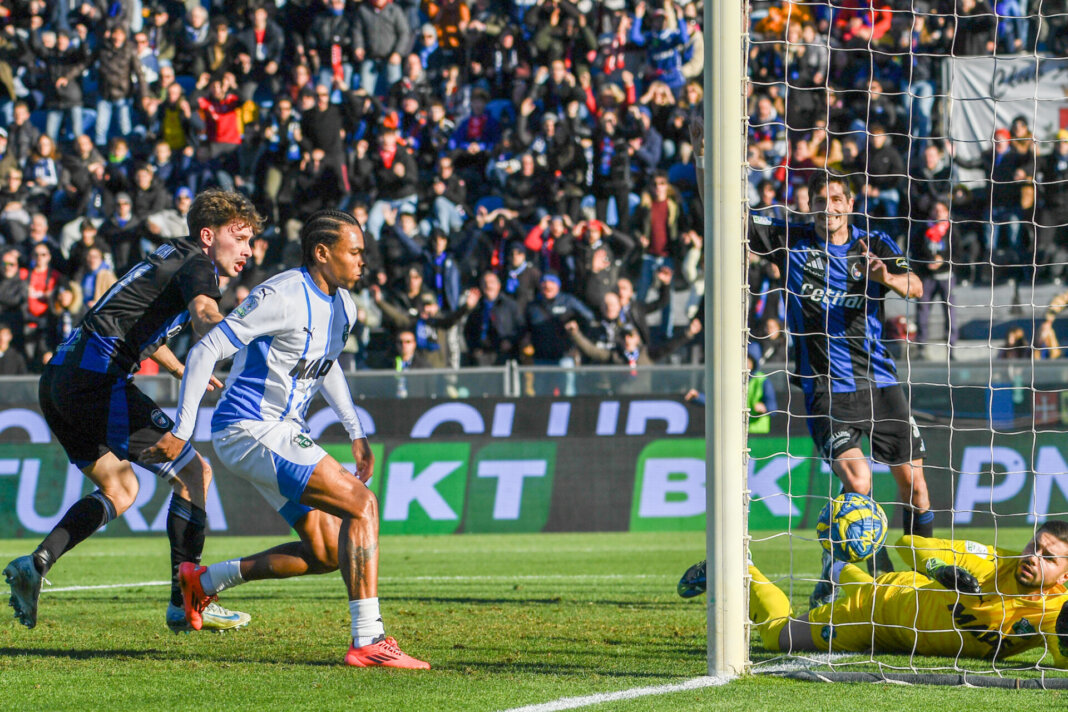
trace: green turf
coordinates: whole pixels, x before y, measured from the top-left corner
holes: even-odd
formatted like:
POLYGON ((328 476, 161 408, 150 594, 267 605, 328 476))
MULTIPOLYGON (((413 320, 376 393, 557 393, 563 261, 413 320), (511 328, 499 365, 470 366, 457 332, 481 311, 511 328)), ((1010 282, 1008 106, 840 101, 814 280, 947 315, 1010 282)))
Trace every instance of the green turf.
MULTIPOLYGON (((340 662, 348 642, 348 610, 338 574, 275 582, 256 582, 226 593, 223 603, 255 616, 248 629, 226 634, 171 635, 163 625, 166 588, 154 586, 45 593, 38 628, 29 632, 10 619, 0 624, 0 710, 171 709, 264 709, 496 710, 576 696, 681 682, 705 673, 705 599, 680 600, 673 591, 681 571, 703 555, 703 535, 690 533, 506 536, 392 537, 383 539, 380 595, 387 628, 408 652, 433 662, 429 672, 346 669, 340 662)), ((1068 705, 1068 693, 804 683, 758 676, 720 687, 599 705, 594 710, 760 709, 807 712, 848 701, 852 708, 870 710, 912 708, 1047 710, 1068 705)), ((160 581, 167 572, 165 539, 92 539, 64 558, 49 576, 55 587, 160 581)), ((791 539, 776 538, 754 543, 754 557, 769 573, 789 572, 791 539)), ((210 537, 204 559, 211 561, 255 551, 276 540, 210 537)), ((794 571, 811 573, 819 562, 814 544, 794 538, 794 571)), ((29 541, 0 541, 0 563, 29 549, 29 541)), ((807 594, 807 583, 792 592, 799 603, 807 594)), ((907 664, 907 658, 879 657, 888 664, 907 664)), ((754 647, 753 660, 767 660, 770 655, 754 647)))

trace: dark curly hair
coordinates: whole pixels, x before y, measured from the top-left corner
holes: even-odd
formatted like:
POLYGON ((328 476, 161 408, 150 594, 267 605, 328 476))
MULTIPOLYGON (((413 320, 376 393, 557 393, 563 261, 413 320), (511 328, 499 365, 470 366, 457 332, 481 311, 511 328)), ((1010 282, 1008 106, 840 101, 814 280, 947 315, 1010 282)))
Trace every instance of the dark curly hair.
POLYGON ((315 247, 321 243, 331 248, 340 238, 340 229, 342 225, 353 225, 362 228, 357 220, 349 213, 337 210, 326 209, 315 212, 301 228, 300 237, 303 265, 308 266, 312 264, 315 247))
POLYGON ((217 229, 235 221, 252 228, 255 235, 263 229, 264 220, 258 213, 250 200, 244 195, 238 192, 215 189, 208 189, 195 197, 187 217, 190 240, 197 241, 203 228, 217 229))

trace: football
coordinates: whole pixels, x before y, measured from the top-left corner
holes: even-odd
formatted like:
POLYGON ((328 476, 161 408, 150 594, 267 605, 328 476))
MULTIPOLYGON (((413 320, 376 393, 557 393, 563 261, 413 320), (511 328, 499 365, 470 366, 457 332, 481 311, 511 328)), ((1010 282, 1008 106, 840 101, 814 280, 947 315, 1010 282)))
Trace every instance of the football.
POLYGON ((819 515, 817 523, 817 534, 821 544, 835 559, 848 562, 857 562, 865 560, 874 555, 883 545, 888 529, 887 517, 881 506, 869 496, 856 493, 842 493, 825 505, 819 515))

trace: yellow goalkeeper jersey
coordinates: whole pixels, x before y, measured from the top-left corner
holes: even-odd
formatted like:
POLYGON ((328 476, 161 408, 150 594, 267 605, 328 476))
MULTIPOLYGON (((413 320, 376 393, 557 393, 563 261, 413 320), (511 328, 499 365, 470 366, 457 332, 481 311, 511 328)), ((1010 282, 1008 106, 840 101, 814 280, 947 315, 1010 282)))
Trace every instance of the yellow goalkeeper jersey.
POLYGON ((876 579, 871 611, 874 615, 873 642, 876 648, 952 657, 1005 658, 1036 647, 1045 647, 1044 665, 1068 667, 1068 649, 1061 650, 1053 631, 1063 603, 1068 602, 1068 590, 1060 584, 1042 595, 1020 589, 1014 575, 1021 552, 990 547, 974 542, 906 536, 897 541, 898 550, 914 570, 882 575, 876 579), (967 569, 978 581, 983 592, 979 595, 965 595, 946 589, 923 574, 929 559, 936 559, 967 569))

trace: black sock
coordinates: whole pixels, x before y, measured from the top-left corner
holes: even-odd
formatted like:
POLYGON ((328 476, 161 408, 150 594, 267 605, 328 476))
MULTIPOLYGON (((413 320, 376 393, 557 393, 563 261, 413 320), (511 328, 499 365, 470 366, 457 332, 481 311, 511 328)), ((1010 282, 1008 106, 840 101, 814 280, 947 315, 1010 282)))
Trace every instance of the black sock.
POLYGON ((894 571, 894 567, 889 555, 888 549, 885 546, 880 548, 876 554, 867 560, 867 567, 870 574, 874 577, 894 571))
POLYGON ((926 537, 933 537, 933 523, 934 517, 933 512, 927 511, 917 511, 911 507, 904 507, 902 511, 903 519, 903 531, 906 536, 911 535, 916 535, 926 537))
POLYGON ((116 517, 116 511, 110 500, 97 489, 71 506, 60 521, 39 545, 32 555, 36 570, 44 577, 59 557, 87 538, 104 525, 116 517))
POLYGON ((172 582, 171 603, 176 606, 182 606, 182 595, 178 580, 178 569, 181 563, 188 561, 199 565, 205 541, 206 511, 176 494, 172 496, 167 519, 167 531, 171 549, 172 582))

